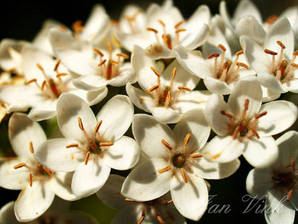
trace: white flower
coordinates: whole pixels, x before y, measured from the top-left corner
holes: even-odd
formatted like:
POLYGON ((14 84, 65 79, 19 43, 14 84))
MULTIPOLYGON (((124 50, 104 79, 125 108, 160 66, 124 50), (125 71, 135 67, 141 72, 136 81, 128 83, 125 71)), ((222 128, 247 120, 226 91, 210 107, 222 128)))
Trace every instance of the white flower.
POLYGON ((282 18, 273 25, 268 32, 265 39, 264 48, 260 46, 252 40, 245 36, 241 37, 241 43, 248 61, 256 72, 262 84, 269 89, 277 93, 283 93, 289 91, 297 93, 298 91, 298 64, 296 59, 298 52, 294 50, 294 35, 289 22, 286 18, 282 18))
POLYGON ((260 169, 257 168, 250 171, 247 178, 246 185, 247 190, 250 194, 259 198, 266 196, 265 216, 267 223, 273 224, 286 223, 294 223, 295 215, 295 209, 297 212, 298 206, 298 171, 297 167, 298 159, 298 133, 295 131, 289 131, 277 139, 276 143, 277 143, 279 151, 278 158, 270 165, 264 168, 260 169))
POLYGON ((40 148, 37 157, 40 162, 53 170, 69 172, 74 171, 71 187, 75 194, 87 196, 96 192, 102 187, 108 178, 111 168, 119 170, 124 170, 129 169, 137 163, 139 155, 138 147, 134 139, 123 135, 127 130, 132 122, 133 112, 133 106, 128 97, 121 95, 117 95, 105 104, 96 117, 88 105, 81 99, 74 95, 66 93, 59 98, 57 105, 57 121, 61 132, 65 138, 52 139, 45 142, 40 148))
POLYGON ((298 7, 296 6, 297 7, 293 6, 295 7, 291 7, 286 10, 282 13, 280 17, 286 17, 289 21, 291 25, 295 35, 296 45, 297 48, 298 46, 298 25, 296 21, 298 20, 298 7))
POLYGON ((110 176, 107 182, 97 193, 98 198, 111 207, 120 210, 118 214, 114 218, 111 224, 133 223, 143 224, 156 223, 163 223, 182 224, 186 223, 184 218, 180 215, 173 205, 169 194, 153 200, 144 202, 139 202, 125 197, 121 195, 121 187, 123 183, 125 178, 117 175, 110 175, 110 176))
POLYGON ((21 222, 27 222, 35 219, 44 213, 50 206, 54 200, 55 194, 60 197, 66 200, 75 200, 79 198, 73 194, 70 189, 70 182, 72 175, 71 173, 58 172, 54 172, 45 166, 40 164, 35 158, 41 144, 46 141, 46 136, 39 124, 30 120, 25 114, 16 113, 10 118, 9 125, 9 139, 17 158, 8 159, 0 165, 0 186, 12 190, 22 190, 18 198, 15 203, 14 209, 17 220, 21 222))
MULTIPOLYGON (((80 213, 73 212, 69 211, 69 202, 63 201, 56 198, 53 203, 51 207, 41 216, 35 220, 31 222, 26 222, 26 224, 49 223, 62 223, 83 224, 92 224, 96 223, 87 216, 80 213)), ((3 206, 0 211, 0 220, 1 224, 20 224, 16 218, 14 211, 14 207, 15 203, 16 202, 12 201, 3 206)))
POLYGON ((138 32, 138 34, 130 33, 118 33, 119 40, 129 51, 133 50, 134 45, 137 45, 143 48, 148 56, 156 59, 161 58, 171 58, 175 57, 173 50, 176 46, 182 46, 190 50, 194 49, 202 45, 207 39, 209 32, 210 12, 208 7, 204 5, 199 7, 187 21, 183 17, 178 9, 172 5, 172 1, 166 1, 162 7, 155 4, 151 5, 147 12, 145 25, 143 26, 143 30, 138 32))
POLYGON ((156 199, 170 191, 173 202, 178 211, 184 216, 193 220, 199 220, 206 210, 208 203, 208 188, 204 178, 209 179, 220 179, 232 175, 240 165, 239 160, 224 164, 212 163, 207 161, 199 151, 206 144, 210 132, 210 128, 207 123, 201 110, 192 110, 185 114, 183 120, 172 130, 166 125, 159 122, 151 116, 142 114, 135 115, 132 126, 133 134, 141 149, 151 160, 141 163, 129 174, 124 183, 121 192, 124 196, 137 201, 147 201, 156 199))
POLYGON ((71 84, 72 77, 64 66, 60 64, 61 60, 54 60, 52 56, 43 51, 31 46, 25 46, 22 51, 22 57, 21 70, 22 70, 26 80, 25 86, 19 86, 9 85, 0 87, 0 99, 7 104, 8 110, 9 112, 16 111, 25 110, 29 107, 32 108, 29 114, 30 119, 38 121, 48 119, 56 116, 56 105, 58 97, 64 92, 70 92, 82 98, 92 106, 102 100, 107 94, 107 89, 103 88, 91 91, 85 91, 77 89, 71 84))
POLYGON ((232 53, 230 47, 220 29, 212 22, 212 27, 208 41, 203 45, 203 56, 199 50, 188 51, 182 47, 177 47, 175 51, 177 61, 188 71, 192 74, 204 80, 204 83, 208 90, 214 93, 221 94, 229 94, 237 81, 249 75, 253 75, 256 73, 254 71, 250 70, 247 64, 242 50, 237 52, 232 57, 232 53))
POLYGON ((51 30, 51 42, 56 55, 69 70, 80 76, 80 77, 74 80, 74 85, 85 90, 93 90, 100 89, 108 85, 116 86, 117 87, 126 85, 129 82, 134 80, 134 71, 130 63, 125 61, 125 59, 129 59, 129 56, 121 52, 118 48, 114 49, 110 41, 107 42, 108 51, 102 49, 94 48, 90 43, 79 41, 72 37, 70 33, 56 29, 51 30))
POLYGON ((227 104, 221 96, 215 95, 211 96, 205 111, 206 117, 213 130, 218 136, 214 137, 206 146, 203 151, 208 158, 213 161, 224 162, 228 162, 237 158, 243 153, 244 156, 249 163, 254 166, 266 166, 270 161, 274 161, 278 154, 277 147, 272 136, 285 130, 291 126, 297 119, 297 108, 293 103, 281 100, 268 103, 262 105, 262 90, 258 81, 254 78, 242 80, 237 83, 230 95, 227 104))
POLYGON ((205 91, 193 91, 199 80, 197 77, 193 76, 187 72, 174 60, 163 72, 154 61, 147 56, 141 48, 136 46, 132 58, 132 63, 135 69, 138 81, 138 83, 143 90, 136 88, 129 84, 126 87, 127 94, 135 105, 144 111, 152 113, 154 117, 155 117, 162 122, 169 123, 177 123, 182 118, 184 113, 192 109, 199 108, 204 108, 209 96, 209 92, 205 91))

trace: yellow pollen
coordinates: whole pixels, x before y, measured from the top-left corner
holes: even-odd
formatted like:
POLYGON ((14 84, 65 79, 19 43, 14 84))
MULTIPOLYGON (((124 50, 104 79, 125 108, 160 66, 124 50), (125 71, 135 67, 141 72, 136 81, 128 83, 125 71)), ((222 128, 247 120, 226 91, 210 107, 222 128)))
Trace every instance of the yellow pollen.
POLYGON ((78 122, 79 128, 83 131, 85 131, 82 121, 82 120, 79 116, 78 118, 78 122))
POLYGON ((29 149, 32 154, 34 153, 34 150, 32 141, 30 141, 29 144, 29 149))
POLYGON ((95 133, 97 133, 103 121, 101 119, 97 124, 95 128, 95 133))
POLYGON ((167 166, 163 168, 158 170, 159 173, 163 173, 168 171, 172 169, 172 166, 168 165, 170 166, 167 166))
POLYGON ((167 149, 172 150, 172 148, 168 142, 164 139, 161 140, 162 143, 167 149))

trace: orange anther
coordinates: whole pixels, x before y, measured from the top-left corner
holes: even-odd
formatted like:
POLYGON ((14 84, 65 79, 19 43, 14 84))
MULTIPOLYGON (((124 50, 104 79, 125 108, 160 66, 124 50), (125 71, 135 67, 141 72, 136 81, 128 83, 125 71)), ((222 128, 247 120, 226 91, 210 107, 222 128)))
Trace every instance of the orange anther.
POLYGON ((223 51, 226 51, 226 47, 225 47, 221 44, 219 44, 218 47, 219 48, 223 51))
POLYGON ((286 48, 284 44, 280 41, 276 41, 277 44, 283 49, 285 49, 286 48))
POLYGON ((278 53, 268 49, 264 49, 264 52, 267 54, 273 55, 277 55, 278 53))
POLYGON ((213 53, 209 55, 208 54, 207 59, 209 59, 216 58, 220 56, 220 53, 213 53))
POLYGON ((153 32, 157 34, 158 32, 156 29, 149 27, 145 29, 148 31, 149 31, 153 32))
POLYGON ((77 147, 80 145, 73 143, 75 144, 70 144, 66 146, 66 148, 70 148, 77 147))
POLYGON ((34 149, 32 141, 30 141, 29 144, 29 149, 32 154, 34 153, 34 149))
POLYGON ((173 166, 168 165, 170 166, 167 166, 157 171, 160 173, 163 173, 168 171, 173 168, 171 167, 173 166))
POLYGON ((162 143, 167 149, 172 150, 172 148, 168 142, 164 139, 161 140, 162 143))
POLYGON ((97 124, 95 128, 95 133, 97 133, 103 121, 101 119, 97 124))
POLYGON ((93 51, 101 57, 105 56, 104 55, 99 49, 95 48, 93 48, 93 51))

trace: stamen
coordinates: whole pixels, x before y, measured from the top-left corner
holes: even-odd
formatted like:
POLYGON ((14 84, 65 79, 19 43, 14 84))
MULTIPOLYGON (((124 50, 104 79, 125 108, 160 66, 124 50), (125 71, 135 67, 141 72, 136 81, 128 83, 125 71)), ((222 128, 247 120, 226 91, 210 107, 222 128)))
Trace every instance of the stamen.
POLYGON ((115 64, 113 65, 117 64, 115 65, 119 64, 119 62, 114 60, 110 60, 111 64, 115 64))
POLYGON ((88 151, 85 156, 85 160, 84 161, 85 165, 87 165, 89 160, 90 155, 90 151, 88 151))
POLYGON ((264 52, 267 54, 273 55, 277 55, 278 53, 268 49, 264 49, 264 52))
POLYGON ((69 75, 66 73, 59 73, 55 76, 58 78, 69 75))
POLYGON ((209 55, 208 54, 207 59, 209 59, 216 58, 220 56, 220 53, 213 53, 209 55))
POLYGON ((100 147, 111 146, 113 145, 113 142, 109 141, 110 142, 100 142, 99 146, 100 144, 100 147))
POLYGON ((159 19, 158 21, 165 29, 166 25, 163 21, 159 19))
POLYGON ((32 79, 25 82, 25 85, 28 85, 34 82, 37 82, 37 79, 35 78, 32 79))
POLYGON ((33 177, 31 173, 29 175, 29 181, 30 187, 32 187, 33 181, 33 177))
POLYGON ((291 63, 291 66, 295 68, 298 68, 298 64, 295 63, 291 63))
POLYGON ((78 117, 78 122, 79 128, 83 131, 85 131, 82 121, 80 117, 78 117))
POLYGON ((178 86, 179 91, 180 90, 191 91, 191 89, 187 87, 183 86, 178 86))
POLYGON ((184 148, 186 148, 186 147, 189 142, 191 137, 191 133, 187 133, 184 139, 184 148))
POLYGON ((66 148, 70 148, 77 147, 80 145, 73 143, 75 144, 70 144, 66 146, 66 148))
POLYGON ((100 67, 104 64, 105 64, 107 60, 105 59, 101 61, 98 65, 98 67, 100 67))
POLYGON ((82 24, 84 23, 80 20, 78 20, 76 21, 72 24, 72 28, 75 33, 80 33, 84 28, 82 24))
POLYGON ((161 216, 159 215, 156 216, 156 217, 159 223, 161 224, 165 224, 165 223, 161 216))
POLYGON ((286 48, 284 44, 280 41, 279 40, 275 42, 283 49, 285 49, 286 48))
POLYGON ((234 141, 237 137, 240 130, 240 126, 237 126, 234 131, 233 136, 234 141))
POLYGON ((40 166, 40 169, 45 172, 50 176, 52 176, 53 172, 49 169, 43 166, 40 166))
POLYGON ((260 137, 256 130, 253 128, 250 129, 253 134, 259 139, 260 137))
POLYGON ((15 164, 14 169, 18 169, 23 167, 27 167, 28 166, 24 163, 20 163, 16 165, 15 164))
POLYGON ((277 15, 273 15, 269 17, 266 21, 266 23, 271 24, 273 24, 278 18, 278 16, 277 15))
POLYGON ((158 32, 156 29, 149 27, 145 29, 147 29, 147 31, 154 32, 156 35, 158 32))
POLYGON ((175 66, 172 70, 171 77, 170 86, 170 90, 172 88, 176 74, 177 69, 175 66))
POLYGON ((180 28, 178 27, 180 26, 185 22, 183 20, 175 24, 174 28, 176 29, 180 28))
POLYGON ((167 149, 172 150, 172 148, 168 142, 164 139, 161 140, 162 143, 167 149))
POLYGON ((154 67, 150 67, 150 69, 154 72, 157 77, 160 77, 161 75, 154 67))
POLYGON ((110 58, 113 50, 113 49, 112 45, 110 41, 108 41, 107 44, 108 50, 110 54, 110 58))
POLYGON ((239 50, 241 51, 236 52, 237 57, 238 56, 242 54, 243 54, 243 50, 239 50))
POLYGON ((56 73, 61 62, 61 60, 59 58, 54 67, 54 70, 56 73))
POLYGON ((246 116, 246 114, 248 110, 249 103, 249 99, 245 99, 244 108, 243 113, 242 111, 242 116, 241 116, 243 120, 246 116))
POLYGON ((256 119, 258 119, 266 115, 267 113, 267 111, 265 111, 261 113, 256 115, 255 118, 256 119))
POLYGON ((227 112, 223 110, 219 112, 221 113, 221 114, 228 117, 228 118, 232 119, 235 117, 230 113, 227 112))
POLYGON ((186 175, 184 169, 180 169, 180 172, 183 179, 185 183, 188 183, 188 180, 186 175))
POLYGON ((196 154, 192 154, 191 157, 194 158, 200 158, 204 156, 200 153, 194 153, 196 154))
POLYGON ((101 57, 105 56, 104 55, 99 49, 95 48, 93 48, 93 51, 101 57))
POLYGON ((244 63, 240 62, 237 62, 236 65, 242 67, 246 69, 249 69, 249 66, 244 63))
POLYGON ((219 48, 223 51, 226 51, 226 47, 225 47, 221 44, 219 44, 218 47, 219 48))
POLYGON ((177 34, 181 32, 185 32, 187 30, 184 28, 180 28, 182 29, 178 29, 174 32, 177 34))
POLYGON ((129 56, 126 54, 122 53, 118 53, 117 55, 118 57, 122 57, 126 59, 129 59, 129 56))
POLYGON ((298 51, 294 51, 296 52, 293 52, 293 56, 298 56, 298 51))
POLYGON ((170 170, 171 168, 172 170, 172 166, 168 165, 170 166, 167 166, 157 171, 160 173, 163 173, 170 170))
POLYGON ((29 149, 32 154, 34 153, 34 150, 32 141, 30 141, 29 144, 29 149))
POLYGON ((95 128, 95 133, 97 133, 103 121, 101 119, 97 124, 95 128))
POLYGON ((294 190, 293 188, 289 190, 287 197, 287 201, 290 201, 291 198, 294 190))
POLYGON ((149 89, 148 90, 149 94, 150 93, 157 89, 158 87, 159 89, 159 85, 156 85, 154 86, 149 89))
POLYGON ((142 214, 137 223, 137 224, 141 224, 143 221, 145 217, 145 216, 142 212, 142 214))

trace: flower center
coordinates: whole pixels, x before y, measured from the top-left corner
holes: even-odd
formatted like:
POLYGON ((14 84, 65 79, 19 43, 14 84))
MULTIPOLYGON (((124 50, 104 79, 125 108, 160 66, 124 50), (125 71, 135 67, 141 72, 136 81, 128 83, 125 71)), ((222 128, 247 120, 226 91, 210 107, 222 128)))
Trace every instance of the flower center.
POLYGON ((274 76, 282 83, 286 83, 290 81, 294 78, 294 71, 298 68, 298 64, 294 63, 295 60, 298 54, 298 50, 293 53, 293 57, 291 61, 288 61, 284 56, 284 49, 287 47, 280 41, 275 42, 280 46, 281 50, 279 56, 276 60, 276 56, 279 54, 276 52, 268 49, 264 49, 264 52, 269 55, 272 55, 272 62, 269 69, 270 69, 270 73, 274 76))
POLYGON ((172 35, 168 33, 166 24, 162 20, 158 20, 158 22, 162 27, 162 32, 158 32, 158 30, 154 28, 150 27, 147 28, 147 31, 154 33, 156 41, 156 43, 152 45, 147 49, 147 53, 154 55, 156 53, 160 53, 161 50, 162 52, 162 48, 157 46, 162 46, 162 45, 171 50, 172 48, 180 43, 180 34, 181 32, 185 32, 187 30, 184 28, 180 28, 180 27, 184 22, 185 21, 181 21, 174 25, 175 35, 172 35))
POLYGON ((35 83, 36 85, 46 97, 54 99, 58 99, 62 92, 68 91, 61 77, 65 76, 68 74, 66 73, 59 73, 58 68, 61 62, 61 60, 59 59, 56 64, 54 68, 55 73, 56 71, 56 76, 57 80, 55 80, 47 75, 44 69, 40 64, 36 64, 37 67, 41 72, 44 77, 44 80, 41 85, 39 85, 36 78, 26 81, 26 83, 24 84, 28 85, 32 83, 35 83))
POLYGON ((223 45, 219 44, 218 46, 222 51, 222 53, 213 53, 208 56, 207 59, 211 59, 214 58, 214 63, 213 67, 211 67, 213 73, 213 77, 228 84, 229 84, 239 79, 239 72, 240 68, 243 68, 248 69, 248 65, 244 63, 238 62, 239 58, 240 55, 243 54, 243 50, 241 50, 236 53, 236 57, 234 61, 225 59, 226 49, 223 45))
POLYGON ((129 56, 123 53, 119 53, 115 56, 117 56, 116 60, 113 59, 113 54, 112 56, 113 50, 113 48, 111 42, 108 41, 107 45, 108 47, 109 53, 107 59, 104 58, 105 55, 98 49, 96 48, 93 49, 95 53, 99 56, 99 61, 98 68, 100 72, 100 75, 106 79, 109 80, 119 75, 119 71, 121 63, 121 58, 128 59, 129 59, 129 56))
POLYGON ((246 99, 244 103, 244 108, 242 112, 241 117, 238 119, 232 114, 224 110, 220 111, 221 114, 229 118, 228 128, 229 132, 229 134, 233 136, 233 139, 237 139, 241 141, 245 138, 251 139, 251 138, 255 136, 255 137, 259 138, 259 136, 256 129, 258 122, 259 119, 267 114, 267 112, 266 111, 255 115, 254 119, 247 117, 247 113, 249 104, 249 99, 246 99))
POLYGON ((185 161, 186 163, 186 158, 184 154, 180 153, 175 154, 172 158, 172 163, 175 167, 180 168, 184 167, 185 161))

